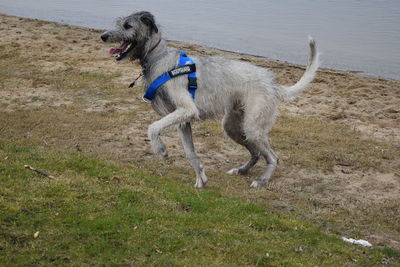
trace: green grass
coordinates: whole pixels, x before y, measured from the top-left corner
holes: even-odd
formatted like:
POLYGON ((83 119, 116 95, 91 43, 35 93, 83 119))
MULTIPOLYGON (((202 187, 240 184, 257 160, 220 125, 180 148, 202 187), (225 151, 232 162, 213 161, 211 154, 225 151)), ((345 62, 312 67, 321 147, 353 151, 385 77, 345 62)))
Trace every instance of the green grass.
POLYGON ((231 197, 217 190, 195 190, 168 177, 158 177, 141 170, 114 165, 81 153, 27 146, 13 142, 0 140, 0 261, 6 266, 45 265, 103 265, 110 266, 125 265, 140 266, 144 265, 203 266, 207 265, 230 266, 257 266, 279 265, 284 266, 351 265, 355 259, 359 265, 377 265, 384 258, 398 259, 399 253, 391 249, 369 249, 344 243, 336 237, 322 232, 310 223, 302 221, 284 213, 266 211, 264 207, 231 197), (55 179, 46 178, 24 168, 25 163, 54 175, 55 179), (40 236, 34 238, 36 231, 40 236))

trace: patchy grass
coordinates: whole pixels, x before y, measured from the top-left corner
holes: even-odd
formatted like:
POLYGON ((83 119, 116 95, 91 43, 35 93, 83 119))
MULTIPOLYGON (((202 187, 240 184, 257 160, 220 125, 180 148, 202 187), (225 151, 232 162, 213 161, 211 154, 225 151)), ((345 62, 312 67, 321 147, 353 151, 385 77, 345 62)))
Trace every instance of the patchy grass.
POLYGON ((9 82, 23 83, 24 81, 28 81, 35 88, 42 86, 48 86, 53 89, 58 90, 83 89, 90 90, 102 88, 104 90, 112 90, 116 88, 116 84, 112 82, 112 79, 121 77, 121 72, 108 73, 92 72, 82 71, 70 63, 65 64, 65 68, 49 71, 44 71, 37 67, 35 58, 26 58, 18 52, 15 52, 15 46, 14 42, 9 44, 3 45, 4 49, 0 49, 0 77, 1 75, 0 81, 3 85, 9 82))
MULTIPOLYGON (((354 169, 363 170, 373 169, 381 171, 400 169, 400 163, 397 158, 398 150, 394 147, 392 143, 373 140, 374 139, 363 138, 359 132, 345 125, 339 125, 323 121, 310 117, 299 117, 285 115, 279 117, 271 132, 270 137, 274 148, 287 164, 291 165, 295 165, 305 168, 317 170, 331 171, 334 166, 341 165, 349 166, 354 169)), ((218 122, 203 122, 195 129, 201 133, 195 132, 196 137, 203 138, 207 143, 209 149, 217 149, 218 145, 215 141, 225 137, 222 128, 218 122)))
POLYGON ((292 165, 298 164, 303 167, 308 168, 331 170, 336 165, 342 165, 351 166, 356 169, 367 170, 371 168, 382 171, 386 170, 389 166, 394 164, 393 168, 400 168, 400 161, 396 163, 398 152, 392 143, 379 142, 371 139, 362 138, 359 132, 351 129, 347 126, 334 124, 311 118, 302 118, 286 116, 281 116, 273 129, 271 135, 274 147, 285 157, 285 161, 292 165))
POLYGON ((1 251, 0 260, 4 265, 122 265, 226 265, 351 265, 353 261, 364 266, 378 265, 383 258, 394 260, 399 256, 392 250, 369 249, 344 243, 336 237, 325 234, 310 224, 280 212, 266 213, 264 208, 227 195, 215 190, 195 190, 168 177, 157 177, 142 170, 113 165, 81 153, 27 146, 13 142, 0 140, 1 214, 0 247, 1 251), (53 174, 56 179, 48 179, 24 168, 25 163, 53 174))

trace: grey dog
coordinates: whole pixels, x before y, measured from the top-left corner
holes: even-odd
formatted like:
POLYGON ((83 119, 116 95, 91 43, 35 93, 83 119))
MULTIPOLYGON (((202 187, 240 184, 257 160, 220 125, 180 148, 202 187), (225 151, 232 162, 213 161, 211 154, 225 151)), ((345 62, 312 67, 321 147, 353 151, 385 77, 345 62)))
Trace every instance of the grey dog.
MULTIPOLYGON (((188 82, 187 75, 177 77, 163 84, 158 90, 154 99, 151 103, 155 111, 164 117, 148 126, 148 134, 154 152, 164 158, 168 156, 166 148, 160 137, 161 132, 168 127, 177 126, 181 137, 185 153, 196 174, 195 188, 202 188, 208 180, 203 167, 195 151, 192 137, 191 122, 195 120, 216 119, 222 117, 222 124, 226 134, 239 144, 247 148, 251 155, 250 160, 242 166, 230 170, 228 174, 245 174, 253 167, 261 155, 267 162, 266 168, 260 178, 251 182, 251 187, 259 187, 265 185, 271 177, 278 163, 278 158, 272 149, 268 137, 270 131, 277 117, 277 106, 279 101, 288 101, 293 99, 308 86, 313 79, 319 66, 318 54, 314 40, 309 37, 310 55, 309 62, 305 72, 299 81, 293 86, 283 86, 275 83, 273 74, 269 70, 244 62, 236 61, 218 57, 209 57, 191 56, 195 63, 198 86, 194 100, 188 90, 188 82)), ((115 30, 107 31, 101 35, 102 41, 110 43, 122 43, 119 47, 110 49, 110 54, 117 55, 117 60, 127 59, 138 60, 143 68, 144 84, 145 89, 159 76, 177 66, 180 53, 177 49, 168 48, 166 41, 162 38, 161 33, 153 15, 145 10, 117 20, 115 30)))

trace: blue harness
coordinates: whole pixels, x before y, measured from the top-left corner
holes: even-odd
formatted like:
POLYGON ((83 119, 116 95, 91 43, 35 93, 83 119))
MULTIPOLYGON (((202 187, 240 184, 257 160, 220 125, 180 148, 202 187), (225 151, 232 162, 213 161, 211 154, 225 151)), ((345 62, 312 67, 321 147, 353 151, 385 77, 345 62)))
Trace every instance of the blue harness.
POLYGON ((197 88, 196 67, 194 62, 191 58, 186 55, 185 51, 181 50, 180 55, 179 62, 177 67, 163 74, 153 81, 144 94, 143 99, 146 103, 151 103, 155 96, 158 88, 166 82, 177 76, 188 74, 188 90, 194 100, 195 96, 195 91, 197 88))

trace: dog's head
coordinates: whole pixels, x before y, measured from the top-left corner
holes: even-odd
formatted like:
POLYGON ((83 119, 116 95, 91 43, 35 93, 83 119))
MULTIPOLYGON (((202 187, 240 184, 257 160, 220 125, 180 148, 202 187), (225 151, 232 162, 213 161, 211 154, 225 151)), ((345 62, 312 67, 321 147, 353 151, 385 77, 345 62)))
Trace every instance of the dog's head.
POLYGON ((117 55, 116 60, 121 60, 127 58, 132 60, 139 59, 143 59, 147 54, 150 49, 150 45, 154 42, 155 39, 159 40, 160 34, 153 15, 149 12, 145 11, 137 12, 125 17, 118 19, 116 23, 116 29, 104 32, 101 36, 101 38, 104 42, 111 43, 120 43, 121 45, 116 48, 111 48, 109 52, 112 55, 117 55))

